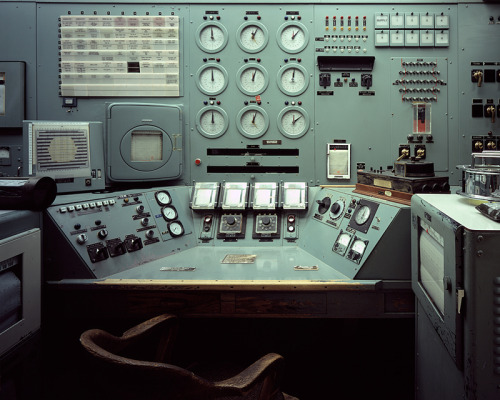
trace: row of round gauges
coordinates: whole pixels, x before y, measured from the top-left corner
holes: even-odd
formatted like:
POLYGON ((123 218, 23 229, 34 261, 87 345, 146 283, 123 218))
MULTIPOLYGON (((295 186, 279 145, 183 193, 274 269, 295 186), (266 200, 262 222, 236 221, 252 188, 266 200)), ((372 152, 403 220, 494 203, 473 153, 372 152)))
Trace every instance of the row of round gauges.
MULTIPOLYGON (((208 63, 199 68, 196 74, 196 83, 200 91, 207 95, 212 96, 218 95, 224 91, 229 83, 228 74, 225 68, 218 64, 214 63, 208 63)), ((267 87, 269 83, 269 75, 266 69, 262 65, 255 63, 249 63, 241 67, 237 72, 236 81, 238 87, 244 94, 252 96, 261 94, 267 87)), ((277 83, 280 90, 285 94, 291 96, 297 96, 303 93, 307 88, 309 84, 309 76, 306 69, 302 66, 298 64, 286 64, 280 68, 277 74, 277 83)))
MULTIPOLYGON (((267 131, 270 124, 270 120, 266 111, 261 107, 254 105, 249 105, 239 111, 236 118, 236 123, 238 131, 244 136, 251 139, 255 139, 264 135, 267 131)), ((303 108, 295 106, 287 106, 280 111, 277 118, 277 123, 279 131, 286 137, 293 139, 301 138, 309 130, 309 115, 303 108)), ((229 124, 229 119, 227 114, 221 107, 215 106, 208 106, 201 109, 198 113, 196 119, 197 130, 204 136, 211 139, 220 137, 227 131, 229 124)))
MULTIPOLYGON (((210 53, 216 53, 224 49, 228 42, 229 37, 227 29, 223 24, 214 21, 210 21, 199 26, 196 33, 196 42, 199 48, 205 52, 210 53)), ((267 28, 262 23, 250 21, 244 23, 237 29, 236 36, 237 43, 241 49, 248 53, 256 53, 262 51, 268 43, 269 39, 269 34, 267 28)), ((283 51, 293 54, 300 52, 307 46, 309 38, 308 31, 304 25, 298 22, 287 22, 279 27, 276 38, 278 45, 283 51)))
POLYGON ((172 237, 176 237, 184 235, 184 228, 181 222, 176 220, 178 216, 178 213, 176 209, 172 204, 172 198, 168 191, 164 190, 159 191, 155 192, 155 197, 157 202, 161 207, 161 213, 164 220, 167 221, 167 227, 172 237))

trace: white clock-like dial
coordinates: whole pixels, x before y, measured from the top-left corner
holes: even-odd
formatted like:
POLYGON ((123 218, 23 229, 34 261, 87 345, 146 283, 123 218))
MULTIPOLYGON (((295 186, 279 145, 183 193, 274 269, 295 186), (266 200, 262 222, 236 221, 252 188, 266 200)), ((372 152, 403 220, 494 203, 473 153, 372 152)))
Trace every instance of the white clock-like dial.
POLYGON ((228 40, 228 36, 226 28, 221 24, 217 22, 209 22, 204 24, 199 27, 196 33, 196 42, 198 46, 204 51, 210 53, 215 53, 221 51, 226 45, 228 40))
POLYGON ((303 50, 306 46, 308 42, 308 32, 304 25, 297 22, 291 23, 286 23, 281 26, 278 31, 278 44, 283 51, 290 53, 297 53, 303 50))
POLYGON ((298 65, 286 65, 278 71, 278 86, 282 92, 288 95, 294 96, 298 95, 302 93, 308 88, 309 78, 305 69, 305 68, 297 64, 298 65))
POLYGON ((228 117, 226 112, 222 108, 214 106, 209 106, 204 108, 198 113, 197 118, 197 127, 199 132, 204 136, 208 138, 216 138, 221 136, 227 131, 228 125, 228 117))
POLYGON ((238 88, 244 93, 248 95, 255 95, 260 94, 267 88, 269 79, 267 71, 261 66, 257 64, 249 65, 251 64, 243 66, 238 72, 237 81, 238 88))
POLYGON ((258 107, 254 106, 248 106, 240 111, 237 117, 237 125, 238 129, 243 136, 250 138, 256 138, 260 137, 265 134, 269 126, 269 118, 266 112, 262 109, 258 107))
POLYGON ((278 127, 281 133, 285 136, 293 139, 298 138, 304 135, 307 131, 309 127, 309 118, 307 113, 303 109, 299 107, 292 107, 287 107, 280 112, 278 116, 278 127))
POLYGON ((227 87, 228 81, 227 77, 227 73, 225 69, 219 65, 215 64, 208 64, 203 66, 198 70, 197 75, 197 80, 196 82, 200 91, 208 95, 215 95, 219 94, 227 87))
POLYGON ((262 24, 258 22, 248 22, 240 26, 240 27, 237 31, 237 42, 241 49, 249 53, 255 53, 260 51, 264 49, 268 42, 268 31, 266 27, 262 24))

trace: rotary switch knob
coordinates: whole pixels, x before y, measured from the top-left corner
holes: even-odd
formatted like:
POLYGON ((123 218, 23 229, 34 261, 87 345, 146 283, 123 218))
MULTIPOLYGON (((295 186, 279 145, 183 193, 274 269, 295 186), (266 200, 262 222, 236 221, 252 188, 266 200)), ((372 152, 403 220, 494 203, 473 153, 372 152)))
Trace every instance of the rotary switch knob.
POLYGON ((236 221, 235 217, 233 216, 228 216, 226 219, 226 223, 229 225, 234 225, 236 221))
POLYGON ((99 239, 103 240, 104 239, 108 236, 108 231, 105 229, 103 229, 99 231, 98 234, 99 239))
POLYGON ((267 226, 268 225, 269 225, 271 221, 270 217, 266 216, 263 216, 261 220, 262 224, 267 226))
POLYGON ((86 242, 88 238, 87 239, 87 235, 82 233, 77 236, 76 240, 78 244, 82 245, 86 242))

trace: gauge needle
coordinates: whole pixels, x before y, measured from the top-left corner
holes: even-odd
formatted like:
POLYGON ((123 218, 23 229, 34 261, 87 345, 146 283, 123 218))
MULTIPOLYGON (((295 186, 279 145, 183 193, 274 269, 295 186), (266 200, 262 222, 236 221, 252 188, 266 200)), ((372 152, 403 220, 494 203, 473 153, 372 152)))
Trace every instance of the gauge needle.
POLYGON ((301 115, 297 118, 296 119, 294 114, 292 123, 293 125, 303 116, 301 115))
POLYGON ((214 37, 213 28, 211 28, 211 39, 214 40, 214 37))
POLYGON ((292 32, 292 38, 291 36, 292 40, 294 40, 298 32, 297 30, 296 32, 292 32))
POLYGON ((255 69, 252 75, 252 81, 255 81, 256 70, 255 69))
POLYGON ((291 81, 294 82, 295 73, 295 69, 293 69, 291 81))
POLYGON ((251 33, 252 39, 253 40, 255 41, 255 36, 257 32, 257 27, 254 32, 251 33))
POLYGON ((256 113, 254 113, 252 120, 252 124, 255 125, 256 113))
POLYGON ((213 125, 214 123, 214 113, 212 110, 212 118, 211 121, 213 125))
POLYGON ((211 69, 211 80, 214 81, 214 71, 215 70, 211 69))

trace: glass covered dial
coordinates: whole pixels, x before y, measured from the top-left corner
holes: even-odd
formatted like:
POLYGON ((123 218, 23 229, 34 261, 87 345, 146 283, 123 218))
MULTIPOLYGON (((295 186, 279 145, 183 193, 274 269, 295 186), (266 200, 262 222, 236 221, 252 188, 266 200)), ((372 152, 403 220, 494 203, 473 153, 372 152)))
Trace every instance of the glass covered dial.
POLYGON ((221 51, 226 45, 228 40, 228 36, 226 28, 221 24, 217 22, 208 22, 201 25, 198 29, 195 36, 198 47, 202 50, 209 53, 215 53, 221 51))
POLYGON ((237 119, 237 126, 240 133, 244 136, 248 138, 256 138, 260 137, 265 134, 269 126, 269 118, 267 114, 264 110, 259 107, 255 106, 247 106, 241 110, 238 114, 237 119))
POLYGON ((279 113, 278 118, 278 127, 280 131, 284 136, 289 138, 294 139, 301 137, 306 133, 309 127, 309 117, 306 111, 299 107, 290 106, 285 108, 279 113))
POLYGON ((260 94, 267 88, 269 80, 267 72, 265 68, 260 65, 254 63, 242 66, 237 74, 237 85, 240 90, 244 93, 248 95, 255 95, 260 94))
POLYGON ((228 77, 227 72, 222 66, 215 64, 208 64, 203 66, 198 70, 196 83, 200 91, 208 95, 217 95, 224 91, 227 86, 228 82, 228 77))
POLYGON ((278 78, 277 82, 280 90, 284 93, 291 96, 296 96, 301 94, 307 89, 309 82, 309 78, 306 69, 300 65, 296 64, 297 65, 286 65, 281 68, 278 72, 278 78))
POLYGON ((196 119, 198 131, 204 136, 208 138, 217 138, 223 135, 227 130, 229 123, 228 116, 226 112, 221 108, 216 106, 209 106, 205 107, 199 111, 196 119))
POLYGON ((286 52, 291 53, 297 53, 303 50, 306 46, 308 42, 308 32, 306 28, 303 24, 296 22, 292 22, 283 24, 279 29, 277 35, 278 44, 280 48, 286 52))
POLYGON ((239 27, 236 34, 237 38, 237 42, 241 49, 249 53, 255 53, 260 51, 264 49, 268 42, 268 31, 266 27, 262 24, 258 22, 246 22, 239 27))

